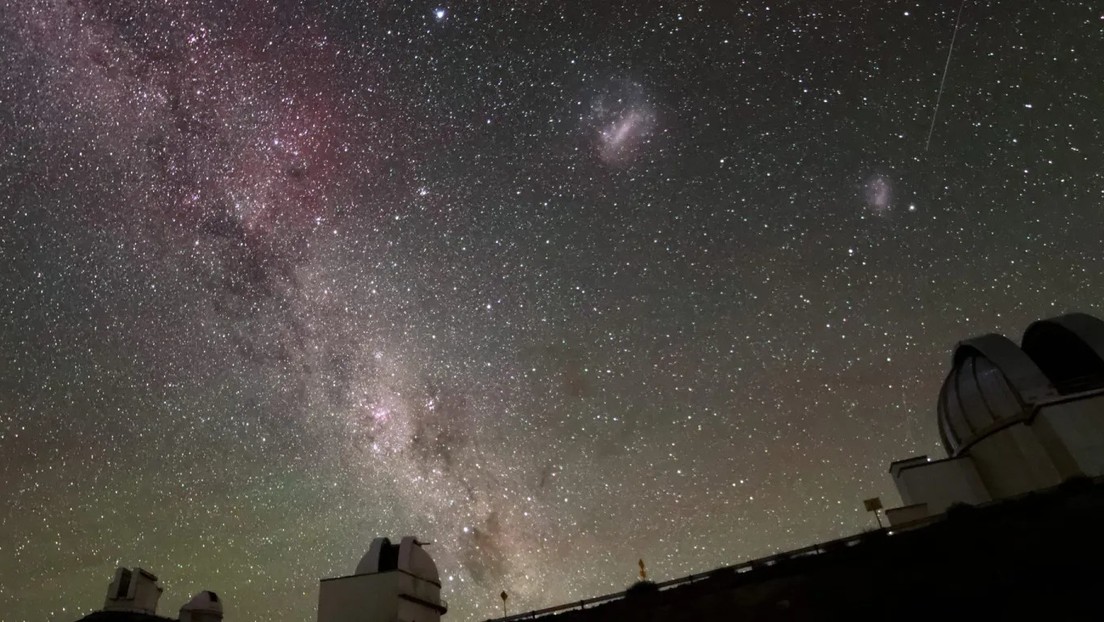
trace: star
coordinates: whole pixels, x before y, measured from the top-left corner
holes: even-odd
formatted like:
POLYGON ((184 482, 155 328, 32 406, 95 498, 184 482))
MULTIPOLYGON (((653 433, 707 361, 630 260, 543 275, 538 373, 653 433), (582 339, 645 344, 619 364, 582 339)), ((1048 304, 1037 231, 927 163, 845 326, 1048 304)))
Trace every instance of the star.
POLYGON ((906 455, 942 455, 933 413, 954 342, 977 328, 1011 334, 1057 308, 1100 313, 1100 201, 1099 98, 1082 77, 1104 72, 1097 25, 1081 3, 1021 3, 1014 38, 1002 19, 966 19, 958 43, 986 53, 947 56, 955 13, 943 10, 813 12, 803 3, 744 3, 737 18, 704 4, 557 3, 554 10, 523 11, 513 3, 448 4, 89 0, 0 3, 0 151, 0 489, 10 510, 0 518, 0 549, 8 565, 4 620, 76 619, 101 605, 114 564, 148 567, 165 581, 160 614, 171 614, 198 589, 213 589, 241 619, 315 620, 317 580, 351 573, 374 536, 420 536, 445 577, 450 622, 501 616, 501 591, 518 613, 626 588, 643 557, 657 582, 859 532, 869 526, 860 500, 895 495, 883 461, 906 455), (924 150, 943 73, 947 75, 931 148, 924 150))

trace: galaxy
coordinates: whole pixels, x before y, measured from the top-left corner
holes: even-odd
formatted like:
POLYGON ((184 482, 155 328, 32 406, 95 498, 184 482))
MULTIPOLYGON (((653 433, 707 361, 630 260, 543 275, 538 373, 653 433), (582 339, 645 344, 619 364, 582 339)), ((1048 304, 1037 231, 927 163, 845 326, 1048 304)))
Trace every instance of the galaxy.
POLYGON ((892 205, 893 193, 892 181, 887 177, 880 175, 874 175, 867 180, 863 186, 863 194, 867 207, 874 212, 880 214, 886 213, 892 205))
POLYGON ((73 620, 99 607, 115 566, 143 566, 160 576, 170 610, 203 588, 219 592, 229 619, 314 620, 319 578, 349 574, 375 536, 418 535, 440 566, 451 621, 500 616, 502 590, 516 612, 626 589, 642 560, 660 581, 871 528, 861 500, 880 495, 892 506, 888 462, 915 454, 941 455, 933 408, 954 342, 985 331, 1012 333, 1036 319, 1075 310, 1101 315, 1104 172, 1101 89, 1100 14, 1078 3, 967 3, 950 52, 961 2, 684 2, 400 2, 0 0, 0 455, 0 606, 5 620, 73 620))
POLYGON ((604 163, 611 165, 626 165, 632 163, 647 145, 657 123, 655 110, 641 85, 625 80, 616 80, 593 96, 589 121, 592 131, 596 137, 597 152, 604 163))

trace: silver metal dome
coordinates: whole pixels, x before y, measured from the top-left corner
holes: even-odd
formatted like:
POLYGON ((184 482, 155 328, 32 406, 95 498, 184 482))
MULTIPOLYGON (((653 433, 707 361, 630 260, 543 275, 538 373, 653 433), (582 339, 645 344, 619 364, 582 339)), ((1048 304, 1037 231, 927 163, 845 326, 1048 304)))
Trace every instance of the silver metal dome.
POLYGON ((1057 396, 1058 392, 1046 375, 1032 359, 1014 343, 1001 335, 988 334, 959 343, 955 350, 953 367, 943 384, 937 409, 940 434, 946 449, 951 456, 956 455, 974 441, 1010 422, 1029 416, 1036 403, 1057 396))
POLYGON ((1104 321, 1083 313, 1073 313, 1033 323, 1025 332, 1022 341, 1022 349, 1040 367, 1061 394, 1065 395, 1104 388, 1104 321))

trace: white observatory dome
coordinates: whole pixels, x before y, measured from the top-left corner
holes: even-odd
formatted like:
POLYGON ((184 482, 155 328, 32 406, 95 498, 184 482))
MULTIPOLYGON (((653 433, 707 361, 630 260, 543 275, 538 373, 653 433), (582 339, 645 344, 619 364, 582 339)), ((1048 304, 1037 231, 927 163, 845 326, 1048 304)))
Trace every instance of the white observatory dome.
POLYGON ((357 565, 354 574, 320 581, 318 622, 347 622, 373 620, 440 622, 442 615, 448 611, 447 602, 441 598, 442 588, 437 568, 431 557, 423 548, 424 544, 410 535, 395 543, 384 537, 375 538, 357 565))
POLYGON ((405 536, 398 545, 392 544, 388 538, 382 537, 374 539, 368 551, 357 565, 356 574, 370 574, 395 570, 400 570, 413 576, 430 582, 440 587, 440 580, 437 568, 431 557, 422 547, 422 543, 412 536, 405 536))
POLYGON ((956 347, 952 369, 943 384, 937 408, 939 429, 946 450, 952 457, 976 440, 1009 423, 1029 416, 1037 402, 1057 395, 1057 391, 1047 377, 1031 358, 1014 343, 1001 335, 988 334, 962 342, 956 347))
POLYGON ((952 369, 943 384, 938 403, 938 423, 944 445, 950 455, 957 455, 974 442, 1015 421, 1025 421, 1032 416, 1038 404, 1061 396, 1104 388, 1104 321, 1085 314, 1075 313, 1036 322, 1028 327, 1022 339, 1022 348, 1001 335, 988 334, 959 343, 955 350, 952 369))
POLYGON ((211 591, 200 591, 190 601, 180 608, 180 622, 216 622, 223 619, 223 608, 222 603, 217 594, 211 591))

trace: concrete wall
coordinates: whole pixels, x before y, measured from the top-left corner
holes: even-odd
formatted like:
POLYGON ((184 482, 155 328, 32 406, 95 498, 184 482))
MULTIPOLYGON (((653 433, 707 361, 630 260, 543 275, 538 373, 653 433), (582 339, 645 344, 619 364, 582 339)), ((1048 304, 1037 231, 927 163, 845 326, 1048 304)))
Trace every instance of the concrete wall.
MULTIPOLYGON (((428 581, 416 578, 408 574, 401 573, 399 580, 399 588, 402 593, 413 597, 418 600, 428 603, 440 603, 440 587, 428 581)), ((425 611, 415 612, 415 617, 411 618, 403 617, 400 606, 400 620, 415 620, 419 622, 425 622, 430 620, 430 614, 433 621, 439 620, 440 614, 435 611, 429 614, 425 611)))
POLYGON ((1048 405, 1041 408, 1033 425, 1039 439, 1057 467, 1063 479, 1081 475, 1093 476, 1104 475, 1104 396, 1097 395, 1085 399, 1048 405))
POLYGON ((398 603, 398 622, 439 622, 441 618, 439 614, 420 604, 405 600, 400 599, 398 603))
POLYGON ((961 502, 974 505, 986 502, 992 499, 971 460, 964 457, 921 463, 900 469, 896 474, 895 482, 905 505, 926 504, 928 514, 938 514, 944 512, 950 505, 961 502))
POLYGON ((890 526, 895 527, 904 525, 930 517, 927 504, 921 503, 886 510, 885 514, 890 526))
POLYGON ((967 451, 985 487, 993 499, 1013 496, 1057 485, 1064 480, 1056 465, 1033 430, 1027 424, 1017 423, 994 433, 971 446, 967 451))
POLYGON ((398 584, 400 573, 396 572, 378 574, 362 575, 324 580, 320 583, 318 617, 318 622, 396 622, 398 618, 398 584))
POLYGON ((430 582, 418 579, 401 571, 393 571, 323 580, 320 584, 318 616, 318 622, 440 622, 441 614, 432 607, 417 601, 433 604, 440 603, 440 588, 430 582))
MULTIPOLYGON (((917 458, 895 462, 890 468, 905 507, 926 504, 928 514, 935 515, 945 512, 949 506, 957 502, 977 504, 1056 486, 1072 476, 1104 476, 1104 395, 1089 395, 1080 399, 1044 404, 1030 423, 1018 423, 996 431, 967 448, 959 458, 934 461, 917 458)), ((907 512, 898 512, 895 521, 913 520, 918 510, 913 509, 907 512)))

